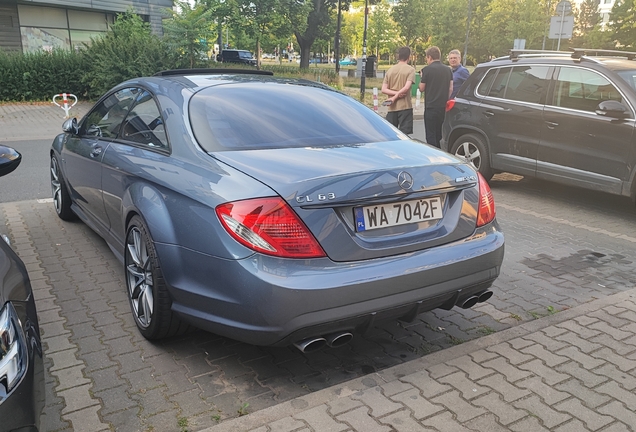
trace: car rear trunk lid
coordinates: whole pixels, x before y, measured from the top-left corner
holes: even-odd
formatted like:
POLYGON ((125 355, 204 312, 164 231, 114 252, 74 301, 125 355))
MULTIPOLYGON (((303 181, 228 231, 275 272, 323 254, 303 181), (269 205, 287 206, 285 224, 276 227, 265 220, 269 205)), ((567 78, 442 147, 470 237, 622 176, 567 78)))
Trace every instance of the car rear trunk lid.
POLYGON ((429 146, 413 141, 395 141, 336 147, 314 147, 217 152, 213 156, 269 186, 288 202, 314 235, 329 257, 335 261, 351 261, 376 258, 411 252, 440 245, 468 237, 474 233, 479 194, 475 170, 455 158, 429 146))

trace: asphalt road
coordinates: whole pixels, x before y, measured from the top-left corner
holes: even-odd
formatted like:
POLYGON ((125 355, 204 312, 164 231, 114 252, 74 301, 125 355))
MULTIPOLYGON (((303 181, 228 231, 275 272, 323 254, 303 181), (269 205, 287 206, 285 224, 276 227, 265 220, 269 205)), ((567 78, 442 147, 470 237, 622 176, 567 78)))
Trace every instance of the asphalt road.
POLYGON ((12 147, 22 154, 22 161, 17 169, 9 175, 0 178, 0 203, 20 201, 47 198, 51 195, 49 171, 49 150, 53 137, 49 140, 9 141, 3 141, 0 145, 12 147))

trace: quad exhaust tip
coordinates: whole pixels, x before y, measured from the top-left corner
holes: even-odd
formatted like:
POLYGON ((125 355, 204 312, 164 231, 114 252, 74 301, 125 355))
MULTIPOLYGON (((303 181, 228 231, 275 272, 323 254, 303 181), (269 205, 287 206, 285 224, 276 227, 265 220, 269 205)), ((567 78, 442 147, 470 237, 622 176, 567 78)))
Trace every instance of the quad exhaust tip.
POLYGON ((322 337, 313 337, 294 343, 294 346, 302 352, 307 353, 313 352, 318 350, 325 346, 327 343, 326 339, 322 337))
POLYGON ((479 294, 472 296, 467 299, 461 304, 459 306, 462 308, 467 309, 472 307, 478 303, 484 302, 491 298, 494 292, 487 290, 479 294))
POLYGON ((297 349, 304 353, 308 353, 316 351, 322 348, 326 345, 333 348, 343 346, 353 339, 353 334, 349 332, 338 332, 322 337, 313 337, 302 340, 293 344, 297 349))
POLYGON ((353 334, 349 332, 344 332, 340 333, 335 333, 330 335, 326 337, 326 341, 327 345, 333 348, 339 347, 345 345, 353 339, 353 334))

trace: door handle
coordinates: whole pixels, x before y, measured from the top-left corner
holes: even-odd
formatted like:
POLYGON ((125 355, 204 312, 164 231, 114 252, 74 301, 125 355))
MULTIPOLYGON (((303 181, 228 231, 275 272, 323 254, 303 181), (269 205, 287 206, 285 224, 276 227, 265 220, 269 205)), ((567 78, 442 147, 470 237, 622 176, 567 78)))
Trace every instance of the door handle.
POLYGON ((91 151, 90 156, 93 158, 100 156, 102 152, 103 151, 101 147, 96 147, 91 151))
POLYGON ((559 124, 560 123, 549 121, 545 121, 546 124, 549 129, 555 129, 559 124))
POLYGON ((484 113, 483 114, 490 117, 494 116, 494 112, 490 111, 484 111, 484 113))

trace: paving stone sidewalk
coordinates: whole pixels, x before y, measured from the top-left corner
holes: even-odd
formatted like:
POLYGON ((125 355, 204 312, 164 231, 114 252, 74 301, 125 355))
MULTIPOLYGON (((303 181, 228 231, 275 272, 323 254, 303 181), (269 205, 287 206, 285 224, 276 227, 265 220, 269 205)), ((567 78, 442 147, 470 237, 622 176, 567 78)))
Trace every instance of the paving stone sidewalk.
POLYGON ((636 289, 632 289, 547 317, 431 354, 424 357, 329 388, 208 428, 204 432, 322 432, 327 431, 350 432, 394 432, 435 431, 446 432, 549 431, 568 432, 601 431, 610 432, 633 431, 636 424, 636 335, 636 289))
MULTIPOLYGON (((50 139, 58 134, 62 132, 61 128, 65 118, 65 114, 64 110, 58 107, 51 102, 38 102, 36 103, 0 104, 0 142, 5 141, 16 141, 42 139, 50 139)), ((69 112, 70 116, 80 119, 90 108, 93 104, 86 102, 78 102, 69 112)))

